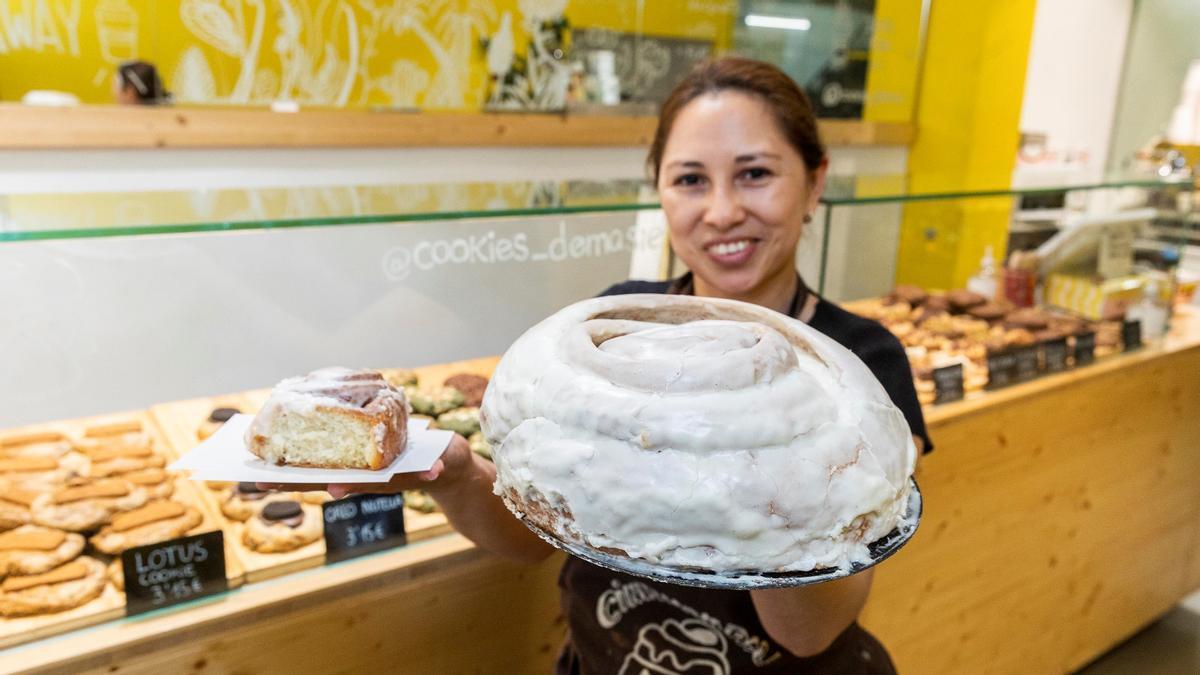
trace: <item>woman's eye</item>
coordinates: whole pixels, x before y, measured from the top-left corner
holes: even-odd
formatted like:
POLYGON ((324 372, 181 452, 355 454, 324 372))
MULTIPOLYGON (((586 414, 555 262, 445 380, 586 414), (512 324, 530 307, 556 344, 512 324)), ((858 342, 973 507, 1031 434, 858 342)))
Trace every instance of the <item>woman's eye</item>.
POLYGON ((698 174, 684 174, 675 178, 673 184, 677 186, 690 187, 699 185, 703 182, 703 178, 698 174))
POLYGON ((742 173, 743 178, 753 181, 760 180, 769 177, 771 174, 770 170, 760 167, 746 168, 742 173))

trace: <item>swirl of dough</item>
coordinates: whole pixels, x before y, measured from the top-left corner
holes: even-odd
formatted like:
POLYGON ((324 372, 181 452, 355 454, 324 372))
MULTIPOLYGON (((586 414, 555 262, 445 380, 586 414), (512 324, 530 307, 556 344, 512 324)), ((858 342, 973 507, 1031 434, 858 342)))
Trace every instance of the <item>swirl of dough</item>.
POLYGON ((563 540, 673 568, 724 573, 740 571, 797 571, 844 566, 868 560, 867 544, 893 530, 903 514, 916 454, 907 424, 865 365, 841 346, 802 323, 761 307, 734 301, 658 295, 630 295, 589 300, 567 307, 527 331, 503 356, 484 399, 480 420, 497 464, 496 492, 530 525, 563 540))

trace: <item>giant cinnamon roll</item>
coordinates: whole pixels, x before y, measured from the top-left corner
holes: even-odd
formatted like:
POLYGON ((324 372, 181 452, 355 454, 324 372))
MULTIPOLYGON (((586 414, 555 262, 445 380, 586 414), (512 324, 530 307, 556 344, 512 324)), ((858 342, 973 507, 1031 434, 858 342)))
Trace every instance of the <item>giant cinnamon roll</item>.
POLYGON ((745 572, 795 572, 848 566, 869 561, 868 544, 892 531, 904 516, 916 452, 907 423, 868 368, 849 351, 801 322, 757 306, 735 301, 659 295, 629 295, 588 300, 569 306, 530 329, 507 351, 496 369, 482 407, 482 425, 498 466, 495 489, 513 512, 533 528, 565 542, 674 569, 729 574, 745 572))

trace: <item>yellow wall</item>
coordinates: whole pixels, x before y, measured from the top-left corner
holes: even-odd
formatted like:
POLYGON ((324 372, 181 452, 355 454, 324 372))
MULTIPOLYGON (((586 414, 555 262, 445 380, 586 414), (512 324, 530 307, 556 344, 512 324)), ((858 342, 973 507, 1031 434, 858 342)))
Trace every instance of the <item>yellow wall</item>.
POLYGON ((871 46, 871 55, 868 68, 863 118, 870 121, 909 122, 912 118, 920 60, 920 36, 921 2, 917 0, 876 0, 871 46))
POLYGON ((486 96, 488 77, 479 39, 497 33, 509 14, 518 54, 525 50, 524 20, 563 11, 573 25, 670 36, 712 39, 720 48, 728 44, 736 0, 667 0, 650 3, 631 0, 195 0, 0 0, 0 100, 18 100, 30 89, 55 89, 70 92, 90 103, 111 102, 112 73, 119 62, 139 58, 156 63, 180 103, 262 104, 277 99, 293 99, 305 104, 356 107, 382 106, 461 110, 479 109, 486 96))
MULTIPOLYGON (((1003 2, 933 2, 917 117, 917 137, 909 159, 910 191, 917 193, 1006 188, 1010 185, 1019 137, 1019 121, 1036 0, 1007 0, 1003 2)), ((975 271, 986 245, 993 246, 998 258, 1003 255, 1012 201, 1008 197, 906 205, 898 256, 897 281, 933 288, 961 287, 975 271)))

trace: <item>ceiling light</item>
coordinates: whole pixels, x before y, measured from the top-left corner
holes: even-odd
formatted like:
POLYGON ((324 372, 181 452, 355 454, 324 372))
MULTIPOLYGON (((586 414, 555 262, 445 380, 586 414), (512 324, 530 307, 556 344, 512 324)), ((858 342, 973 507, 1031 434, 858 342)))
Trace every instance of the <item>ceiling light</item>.
POLYGON ((748 14, 745 18, 745 24, 751 27, 770 28, 790 30, 806 31, 811 28, 811 21, 805 18, 796 18, 777 16, 752 14, 748 14))

